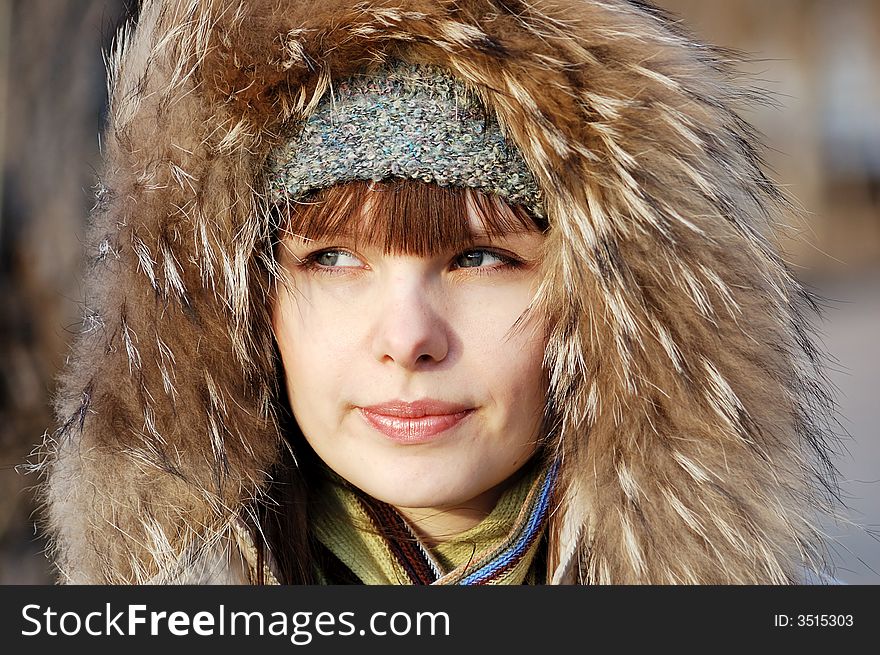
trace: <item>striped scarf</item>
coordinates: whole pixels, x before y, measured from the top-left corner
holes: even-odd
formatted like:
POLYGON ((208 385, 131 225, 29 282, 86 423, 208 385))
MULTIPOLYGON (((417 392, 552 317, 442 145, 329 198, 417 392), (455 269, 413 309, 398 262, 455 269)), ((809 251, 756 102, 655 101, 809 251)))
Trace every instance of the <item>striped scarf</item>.
POLYGON ((425 585, 543 584, 546 576, 544 558, 546 521, 558 469, 558 461, 543 469, 536 458, 503 493, 492 512, 476 526, 432 548, 425 546, 408 523, 393 506, 369 497, 334 475, 329 476, 323 490, 332 501, 316 512, 312 520, 316 536, 323 552, 319 575, 324 584, 402 584, 425 585))

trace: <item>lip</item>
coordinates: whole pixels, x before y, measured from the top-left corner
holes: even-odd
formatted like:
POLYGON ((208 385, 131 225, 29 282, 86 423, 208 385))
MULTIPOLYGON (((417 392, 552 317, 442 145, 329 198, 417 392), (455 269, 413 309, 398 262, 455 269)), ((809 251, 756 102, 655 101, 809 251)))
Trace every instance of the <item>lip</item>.
POLYGON ((394 441, 407 444, 425 443, 431 441, 457 425, 473 413, 474 407, 432 399, 422 399, 412 402, 394 400, 374 405, 359 408, 366 422, 372 427, 394 441))

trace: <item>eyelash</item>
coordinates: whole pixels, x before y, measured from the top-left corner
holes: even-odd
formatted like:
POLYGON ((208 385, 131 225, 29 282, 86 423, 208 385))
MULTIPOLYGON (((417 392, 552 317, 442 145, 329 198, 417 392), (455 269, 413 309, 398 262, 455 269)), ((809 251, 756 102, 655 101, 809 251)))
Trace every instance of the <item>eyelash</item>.
MULTIPOLYGON (((453 261, 466 254, 478 252, 487 252, 501 261, 497 266, 459 267, 455 270, 469 270, 470 274, 482 276, 491 275, 495 271, 513 270, 522 268, 526 263, 512 256, 490 248, 474 248, 462 252, 454 257, 453 261)), ((329 248, 310 253, 301 259, 300 266, 309 271, 320 275, 333 276, 350 274, 346 269, 355 267, 345 267, 325 266, 317 263, 317 259, 324 254, 337 252, 357 256, 347 250, 340 248, 329 248)))

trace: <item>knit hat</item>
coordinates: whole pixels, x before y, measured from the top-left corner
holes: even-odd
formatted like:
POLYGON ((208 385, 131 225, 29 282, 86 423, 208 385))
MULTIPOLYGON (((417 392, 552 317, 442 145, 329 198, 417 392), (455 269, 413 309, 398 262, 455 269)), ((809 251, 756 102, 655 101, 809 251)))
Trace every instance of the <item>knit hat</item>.
POLYGON ((450 74, 439 67, 398 63, 374 72, 349 78, 331 90, 293 139, 271 153, 269 160, 269 190, 275 201, 295 201, 313 191, 353 180, 381 180, 393 177, 414 179, 446 186, 469 187, 500 196, 512 205, 522 205, 538 217, 544 217, 538 186, 518 150, 505 139, 497 122, 488 115, 476 95, 450 74))

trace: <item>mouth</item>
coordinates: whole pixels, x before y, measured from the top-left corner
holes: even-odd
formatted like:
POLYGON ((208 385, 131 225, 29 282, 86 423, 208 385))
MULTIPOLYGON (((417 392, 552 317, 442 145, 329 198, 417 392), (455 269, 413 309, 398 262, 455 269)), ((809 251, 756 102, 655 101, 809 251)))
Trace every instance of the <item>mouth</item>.
POLYGON ((359 408, 361 414, 368 425, 394 441, 406 444, 426 443, 457 426, 471 415, 476 409, 455 404, 429 400, 412 403, 397 401, 359 408))

